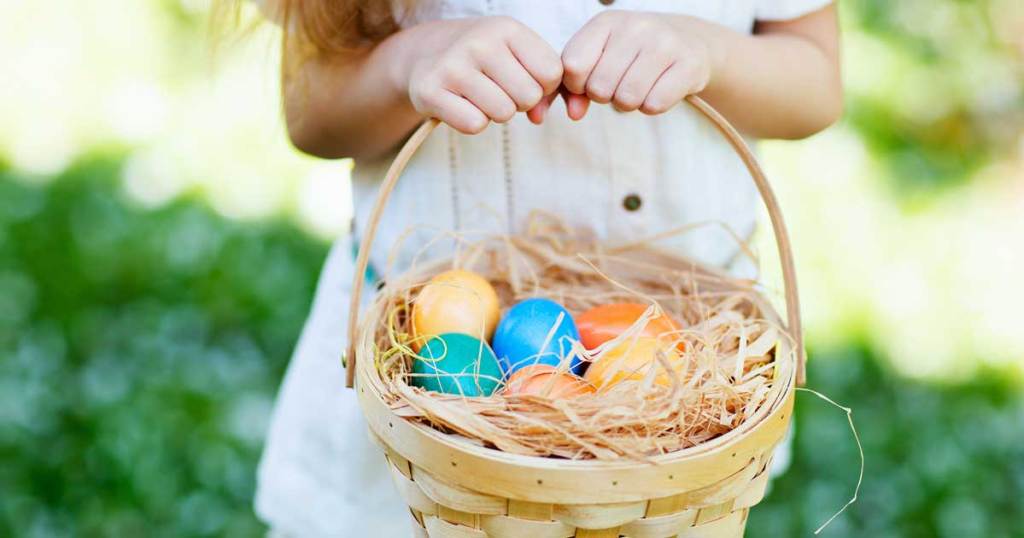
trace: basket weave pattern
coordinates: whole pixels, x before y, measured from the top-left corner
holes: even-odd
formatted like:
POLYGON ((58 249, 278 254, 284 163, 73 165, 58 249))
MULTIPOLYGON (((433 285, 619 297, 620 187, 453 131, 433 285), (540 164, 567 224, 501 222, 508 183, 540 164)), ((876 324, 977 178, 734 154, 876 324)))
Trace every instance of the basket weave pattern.
POLYGON ((382 446, 386 453, 392 478, 396 488, 410 508, 415 536, 434 538, 514 538, 526 537, 547 538, 590 537, 666 538, 671 537, 732 538, 742 536, 749 508, 760 502, 768 484, 771 449, 753 459, 741 471, 710 486, 690 492, 638 502, 573 505, 528 502, 488 495, 445 482, 416 466, 386 446, 382 446))
POLYGON ((772 454, 790 424, 793 406, 794 361, 781 362, 772 402, 757 416, 730 433, 699 446, 660 456, 653 463, 637 462, 564 461, 509 454, 482 447, 396 416, 380 399, 377 371, 367 360, 359 366, 357 390, 372 437, 384 453, 395 487, 411 511, 415 535, 433 538, 540 538, 593 537, 666 538, 671 537, 742 538, 749 508, 761 501, 767 485, 772 454))
POLYGON ((409 138, 387 173, 365 231, 356 264, 348 330, 350 347, 346 356, 347 385, 355 388, 372 436, 385 453, 394 484, 411 511, 415 536, 434 538, 547 538, 592 537, 663 538, 673 537, 742 538, 749 510, 764 497, 773 450, 783 437, 791 420, 795 387, 803 383, 805 361, 792 251, 780 207, 761 168, 740 134, 719 114, 694 95, 686 101, 711 121, 747 166, 771 217, 782 265, 788 321, 783 327, 786 336, 777 343, 774 379, 765 405, 732 431, 702 444, 642 461, 575 461, 519 455, 486 448, 402 417, 383 401, 384 383, 375 366, 375 332, 384 316, 383 303, 379 300, 361 317, 358 313, 370 248, 385 204, 405 166, 438 122, 431 119, 409 138))

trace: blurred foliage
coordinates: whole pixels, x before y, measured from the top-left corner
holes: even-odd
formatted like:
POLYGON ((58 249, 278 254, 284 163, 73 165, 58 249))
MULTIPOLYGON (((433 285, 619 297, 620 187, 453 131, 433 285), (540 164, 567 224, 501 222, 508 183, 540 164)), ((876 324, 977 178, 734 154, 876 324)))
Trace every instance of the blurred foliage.
POLYGON ((1014 152, 1024 131, 1024 42, 1019 41, 1024 29, 1024 10, 1018 0, 901 0, 858 0, 841 3, 844 27, 856 31, 844 51, 852 51, 852 62, 843 67, 849 72, 846 122, 860 134, 867 147, 884 162, 897 193, 912 194, 967 180, 979 167, 1014 152))
POLYGON ((251 511, 255 467, 275 391, 305 316, 325 246, 279 222, 244 225, 226 221, 196 202, 180 201, 150 213, 130 206, 115 185, 120 166, 112 159, 98 159, 71 168, 47 188, 28 186, 8 173, 0 174, 0 455, 0 536, 254 536, 262 532, 251 511))
MULTIPOLYGON (((845 348, 816 353, 808 370, 808 386, 854 410, 854 420, 865 452, 866 470, 858 502, 820 534, 823 538, 857 537, 956 538, 1003 538, 1024 536, 1024 517, 1020 499, 1024 497, 1024 403, 1018 382, 1009 380, 1004 372, 989 371, 964 384, 943 386, 908 381, 887 370, 870 349, 853 344, 845 348)), ((856 483, 859 461, 858 451, 843 412, 807 393, 797 394, 795 448, 791 470, 774 482, 769 496, 751 512, 747 535, 752 538, 812 536, 814 531, 850 498, 856 483)))
MULTIPOLYGON (((257 536, 264 532, 251 510, 255 468, 274 396, 307 309, 326 247, 289 222, 257 219, 290 212, 300 221, 318 211, 329 218, 311 229, 331 236, 347 218, 336 167, 319 168, 289 152, 277 121, 274 40, 226 55, 210 81, 203 29, 206 0, 89 1, 72 3, 12 3, 0 22, 10 84, 0 86, 0 158, 13 162, 0 176, 0 536, 257 536), (118 147, 125 157, 82 157, 118 147)), ((809 385, 853 408, 866 453, 867 469, 860 501, 822 533, 823 537, 1024 537, 1024 409, 1020 378, 982 366, 995 349, 1017 349, 1020 285, 1016 272, 1020 190, 1013 184, 1024 127, 1024 5, 1021 0, 853 0, 840 2, 848 108, 843 125, 799 147, 791 188, 789 214, 799 240, 810 337, 829 341, 814 356, 809 385), (957 372, 981 371, 963 383, 942 385, 909 380, 890 371, 921 372, 921 359, 957 372), (902 200, 924 200, 938 206, 917 221, 891 207, 892 196, 869 189, 875 179, 902 200), (993 166, 1006 183, 986 191, 968 183, 993 166), (877 322, 855 332, 848 313, 877 322), (937 348, 955 356, 937 361, 937 348)), ((749 537, 809 536, 852 492, 859 459, 842 412, 807 394, 799 395, 794 466, 750 517, 749 537)))
MULTIPOLYGON (((0 174, 0 443, 0 536, 255 536, 263 532, 251 509, 256 464, 272 399, 305 315, 325 247, 282 223, 238 224, 215 216, 200 203, 184 200, 155 211, 141 211, 126 201, 117 187, 118 161, 96 158, 72 168, 46 187, 29 186, 10 171, 0 174)), ((860 502, 821 535, 827 537, 1022 537, 1020 501, 1024 493, 1024 405, 1017 387, 997 372, 958 386, 932 386, 904 380, 886 371, 870 350, 854 347, 815 354, 809 385, 852 407, 867 456, 867 472, 860 502)), ((794 465, 750 518, 749 537, 807 536, 851 495, 859 456, 842 412, 804 393, 799 397, 794 465)))

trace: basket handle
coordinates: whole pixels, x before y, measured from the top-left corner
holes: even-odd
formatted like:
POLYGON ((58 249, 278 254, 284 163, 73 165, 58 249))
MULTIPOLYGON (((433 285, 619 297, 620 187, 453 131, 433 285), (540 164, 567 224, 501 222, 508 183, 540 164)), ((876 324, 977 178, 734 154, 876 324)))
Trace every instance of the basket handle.
MULTIPOLYGON (((795 343, 798 360, 797 384, 801 386, 805 383, 805 370, 806 358, 803 341, 799 301, 791 243, 779 204, 769 182, 752 151, 738 132, 723 116, 699 97, 691 95, 684 99, 712 123, 729 143, 741 159, 751 175, 767 209, 772 225, 782 266, 788 322, 788 330, 795 343)), ((348 348, 345 356, 346 386, 352 388, 354 381, 356 356, 355 350, 359 308, 371 248, 383 210, 400 176, 413 156, 440 122, 436 119, 429 119, 422 124, 405 143, 393 161, 381 185, 358 251, 348 319, 348 348)))

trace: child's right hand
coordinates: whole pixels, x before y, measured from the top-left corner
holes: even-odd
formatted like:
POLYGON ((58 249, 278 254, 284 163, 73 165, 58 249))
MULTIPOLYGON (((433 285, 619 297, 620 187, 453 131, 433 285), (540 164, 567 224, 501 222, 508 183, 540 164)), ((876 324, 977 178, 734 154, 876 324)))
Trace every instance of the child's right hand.
POLYGON ((506 17, 483 17, 429 23, 432 32, 413 53, 402 82, 407 90, 412 105, 421 114, 439 119, 465 134, 478 134, 492 121, 501 123, 509 121, 517 111, 521 112, 533 110, 545 97, 555 93, 562 81, 563 69, 560 55, 535 32, 514 19, 506 17))

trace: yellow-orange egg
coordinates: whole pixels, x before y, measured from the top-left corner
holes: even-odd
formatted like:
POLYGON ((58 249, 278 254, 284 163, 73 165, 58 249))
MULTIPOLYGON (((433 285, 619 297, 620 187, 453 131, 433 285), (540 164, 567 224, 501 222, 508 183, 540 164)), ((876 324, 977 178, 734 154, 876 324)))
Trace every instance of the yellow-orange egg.
POLYGON ((499 301, 495 290, 487 280, 475 273, 463 270, 450 270, 435 276, 424 286, 414 301, 412 317, 414 336, 413 347, 418 350, 425 341, 433 336, 449 333, 460 333, 472 336, 483 341, 489 341, 498 322, 500 314, 499 301))
POLYGON ((545 364, 537 364, 524 367, 514 372, 506 384, 503 393, 507 395, 521 395, 525 394, 543 396, 553 399, 566 399, 594 393, 595 389, 591 384, 579 377, 566 372, 559 372, 555 367, 545 364))
POLYGON ((651 367, 657 368, 657 373, 653 382, 666 386, 672 383, 670 375, 657 359, 657 352, 662 352, 673 370, 673 375, 682 371, 684 365, 680 355, 674 346, 656 338, 642 337, 634 339, 629 339, 602 354, 589 366, 583 377, 598 389, 612 386, 626 380, 641 381, 645 379, 651 367))

